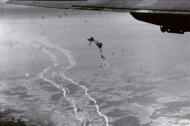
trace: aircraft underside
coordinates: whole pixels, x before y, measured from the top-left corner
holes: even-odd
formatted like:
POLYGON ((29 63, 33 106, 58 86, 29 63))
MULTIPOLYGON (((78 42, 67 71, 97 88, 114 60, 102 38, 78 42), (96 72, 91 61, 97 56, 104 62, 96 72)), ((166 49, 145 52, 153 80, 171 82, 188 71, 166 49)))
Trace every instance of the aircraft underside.
POLYGON ((160 29, 162 32, 175 33, 183 34, 185 32, 190 32, 190 14, 170 14, 154 13, 150 13, 134 12, 129 13, 136 19, 142 21, 153 24, 161 26, 160 27, 160 29))
POLYGON ((174 33, 178 33, 182 34, 185 32, 190 32, 190 1, 188 0, 42 0, 8 0, 7 3, 10 4, 26 5, 30 6, 34 6, 50 8, 67 9, 71 9, 92 10, 104 11, 121 12, 130 12, 133 17, 139 20, 157 25, 159 25, 162 32, 174 33))

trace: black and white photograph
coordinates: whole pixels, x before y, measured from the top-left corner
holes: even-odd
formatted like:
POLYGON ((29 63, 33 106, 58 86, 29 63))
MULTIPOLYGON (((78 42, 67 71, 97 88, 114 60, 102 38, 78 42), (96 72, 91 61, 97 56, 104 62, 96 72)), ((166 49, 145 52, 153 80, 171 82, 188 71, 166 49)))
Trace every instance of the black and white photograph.
POLYGON ((190 126, 190 0, 0 0, 0 126, 190 126))

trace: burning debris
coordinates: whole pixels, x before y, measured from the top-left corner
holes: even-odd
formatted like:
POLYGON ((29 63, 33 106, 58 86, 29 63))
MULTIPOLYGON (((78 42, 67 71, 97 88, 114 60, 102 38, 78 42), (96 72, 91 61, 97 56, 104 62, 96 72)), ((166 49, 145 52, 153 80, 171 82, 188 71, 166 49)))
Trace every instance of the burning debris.
POLYGON ((92 43, 96 43, 94 44, 98 47, 100 54, 100 56, 104 65, 105 66, 109 66, 108 62, 106 60, 105 56, 103 54, 102 47, 103 49, 103 44, 100 42, 96 40, 92 37, 88 38, 90 39, 86 39, 89 41, 89 45, 90 47, 92 43))
POLYGON ((95 43, 98 48, 100 49, 100 53, 102 53, 102 48, 103 44, 101 42, 97 41, 92 37, 86 40, 90 41, 89 42, 89 46, 93 43, 95 43))

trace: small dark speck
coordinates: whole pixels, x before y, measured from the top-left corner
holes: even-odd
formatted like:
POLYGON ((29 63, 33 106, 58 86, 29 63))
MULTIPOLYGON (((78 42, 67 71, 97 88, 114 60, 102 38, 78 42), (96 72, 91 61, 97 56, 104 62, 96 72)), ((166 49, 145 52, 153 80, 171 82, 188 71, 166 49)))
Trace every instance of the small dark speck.
POLYGON ((101 65, 98 66, 101 68, 103 68, 103 66, 101 65))
POLYGON ((83 22, 86 24, 89 22, 86 20, 83 22))
POLYGON ((81 108, 77 108, 77 112, 82 112, 82 109, 81 108))
POLYGON ((131 80, 127 80, 127 83, 131 83, 131 80))
POLYGON ((68 14, 66 13, 64 13, 65 17, 68 17, 68 14))
POLYGON ((93 75, 97 77, 99 75, 96 73, 93 75))
POLYGON ((104 61, 105 59, 105 58, 101 53, 101 57, 104 61))
POLYGON ((63 16, 59 15, 57 16, 60 18, 63 16))

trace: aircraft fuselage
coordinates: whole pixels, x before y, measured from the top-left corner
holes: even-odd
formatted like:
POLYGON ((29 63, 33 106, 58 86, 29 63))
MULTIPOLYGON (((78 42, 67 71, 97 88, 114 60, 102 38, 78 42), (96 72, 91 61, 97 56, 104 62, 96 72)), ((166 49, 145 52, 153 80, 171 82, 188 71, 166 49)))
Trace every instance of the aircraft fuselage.
POLYGON ((178 33, 183 34, 185 32, 190 32, 190 14, 169 14, 157 13, 153 13, 131 12, 130 14, 136 19, 142 21, 153 24, 158 25, 159 25, 162 32, 174 33, 178 33))

